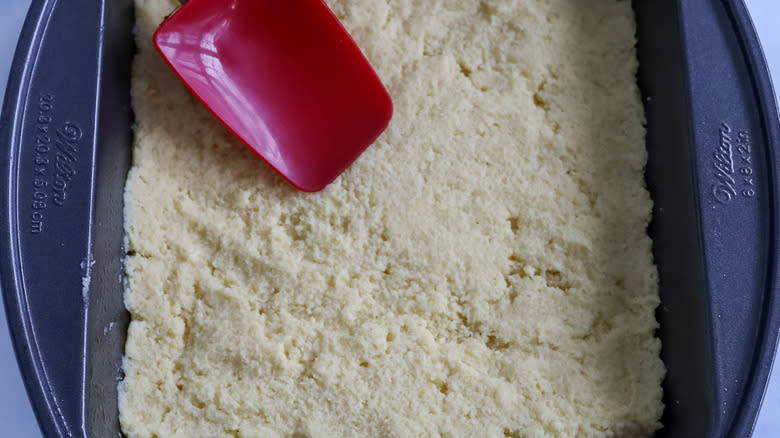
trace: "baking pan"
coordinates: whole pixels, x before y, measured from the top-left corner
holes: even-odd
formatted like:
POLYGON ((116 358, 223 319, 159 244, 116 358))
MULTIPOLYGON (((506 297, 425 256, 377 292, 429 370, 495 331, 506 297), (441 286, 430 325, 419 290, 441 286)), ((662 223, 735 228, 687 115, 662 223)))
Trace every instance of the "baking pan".
MULTIPOLYGON (((777 110, 765 61, 742 0, 635 0, 640 68, 638 79, 646 109, 648 162, 645 176, 655 204, 650 232, 660 276, 661 305, 657 312, 667 373, 664 383, 666 407, 658 437, 747 437, 752 430, 773 360, 780 321, 778 298, 778 158, 780 135, 777 110)), ((130 160, 133 121, 129 90, 133 52, 133 0, 34 0, 25 24, 13 64, 0 124, 0 280, 13 342, 28 394, 46 437, 119 437, 117 395, 128 316, 122 303, 123 281, 122 191, 130 160)))

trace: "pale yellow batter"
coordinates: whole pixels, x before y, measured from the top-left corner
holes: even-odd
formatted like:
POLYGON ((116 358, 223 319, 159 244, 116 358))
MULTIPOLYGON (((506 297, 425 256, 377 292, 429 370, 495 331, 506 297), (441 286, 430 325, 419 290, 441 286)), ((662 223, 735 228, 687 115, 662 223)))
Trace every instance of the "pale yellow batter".
POLYGON ((629 437, 649 435, 660 426, 662 364, 654 335, 657 282, 646 231, 652 204, 643 184, 644 148, 643 113, 636 85, 635 29, 629 1, 608 0, 488 1, 458 0, 328 0, 368 57, 394 99, 395 111, 389 128, 346 173, 320 194, 297 192, 237 141, 191 96, 150 45, 153 29, 178 3, 173 0, 137 0, 138 46, 133 85, 137 127, 133 165, 126 188, 126 232, 129 240, 127 306, 132 314, 120 400, 121 425, 128 437, 335 437, 629 437))

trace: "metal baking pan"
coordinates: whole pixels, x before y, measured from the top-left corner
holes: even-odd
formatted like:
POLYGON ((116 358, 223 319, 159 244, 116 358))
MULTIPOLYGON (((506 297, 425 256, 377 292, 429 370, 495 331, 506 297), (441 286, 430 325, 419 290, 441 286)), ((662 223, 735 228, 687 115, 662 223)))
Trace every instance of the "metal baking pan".
MULTIPOLYGON (((667 373, 664 383, 665 411, 658 437, 744 437, 750 434, 760 405, 774 354, 780 322, 778 295, 778 233, 780 125, 767 68, 746 8, 741 0, 635 0, 640 66, 638 80, 646 107, 648 163, 645 175, 655 204, 650 232, 660 276, 661 305, 657 312, 667 373)), ((129 91, 133 52, 133 0, 34 0, 14 60, 0 126, 0 215, 0 280, 14 346, 29 395, 45 437, 119 437, 116 383, 122 378, 121 364, 128 317, 122 303, 123 281, 122 191, 130 160, 133 118, 129 91)))

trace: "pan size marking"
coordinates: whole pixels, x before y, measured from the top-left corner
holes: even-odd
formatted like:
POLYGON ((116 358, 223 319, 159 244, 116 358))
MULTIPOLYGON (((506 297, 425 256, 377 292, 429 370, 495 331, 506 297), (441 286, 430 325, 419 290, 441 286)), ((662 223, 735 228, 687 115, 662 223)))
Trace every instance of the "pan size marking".
POLYGON ((32 196, 31 203, 32 211, 30 219, 30 230, 32 234, 39 234, 43 232, 49 195, 47 190, 51 150, 53 141, 50 128, 54 115, 55 96, 51 94, 43 94, 39 96, 35 121, 35 132, 33 154, 32 179, 32 196))
POLYGON ((712 155, 712 166, 714 181, 711 190, 712 196, 718 203, 727 204, 739 197, 751 199, 756 196, 756 184, 753 167, 752 156, 751 136, 749 130, 735 130, 728 123, 724 122, 719 125, 717 145, 712 155))
POLYGON ((746 130, 742 130, 737 132, 737 157, 738 155, 737 165, 738 173, 741 180, 741 195, 746 198, 752 198, 756 195, 756 191, 753 167, 752 157, 751 138, 750 133, 746 130))
POLYGON ((30 233, 35 234, 41 234, 45 229, 45 225, 48 215, 47 211, 51 206, 58 207, 63 207, 68 199, 68 186, 77 173, 78 156, 83 136, 83 130, 77 122, 68 120, 58 127, 54 124, 55 106, 56 97, 52 94, 41 94, 36 109, 34 143, 32 161, 32 187, 30 225, 30 233))

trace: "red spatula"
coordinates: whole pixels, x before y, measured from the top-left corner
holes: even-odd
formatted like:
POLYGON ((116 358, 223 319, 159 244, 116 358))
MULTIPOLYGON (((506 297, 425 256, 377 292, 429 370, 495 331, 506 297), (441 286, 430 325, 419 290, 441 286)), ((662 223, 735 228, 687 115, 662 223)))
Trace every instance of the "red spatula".
POLYGON ((337 18, 321 0, 190 0, 165 20, 154 34, 155 46, 184 83, 217 118, 273 168, 297 188, 306 191, 320 191, 349 166, 385 129, 392 115, 392 100, 374 71, 337 18))

